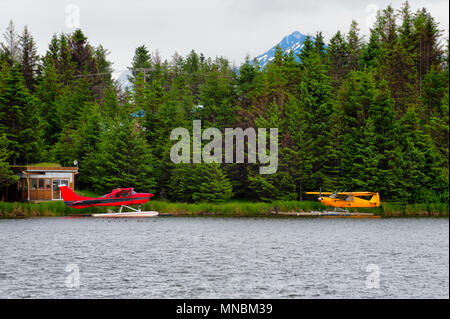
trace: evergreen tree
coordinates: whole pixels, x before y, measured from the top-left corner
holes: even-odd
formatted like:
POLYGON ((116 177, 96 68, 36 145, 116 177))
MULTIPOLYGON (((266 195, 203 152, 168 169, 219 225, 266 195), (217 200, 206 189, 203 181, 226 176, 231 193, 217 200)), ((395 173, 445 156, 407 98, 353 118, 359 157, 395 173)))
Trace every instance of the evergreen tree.
POLYGON ((396 15, 394 10, 390 4, 385 10, 379 11, 377 15, 377 19, 374 26, 374 30, 378 36, 383 49, 392 49, 392 48, 397 37, 397 32, 396 15))
POLYGON ((43 136, 46 147, 48 148, 55 144, 58 138, 58 134, 61 132, 64 122, 61 122, 57 115, 58 113, 58 105, 57 101, 62 91, 62 85, 54 63, 52 59, 47 56, 44 60, 42 71, 39 80, 35 86, 35 95, 39 101, 39 114, 41 115, 43 127, 43 136))
POLYGON ((249 56, 247 55, 244 63, 239 69, 239 73, 237 78, 237 82, 238 94, 240 102, 242 108, 246 108, 250 106, 251 102, 251 94, 254 89, 254 80, 258 73, 258 66, 256 62, 251 62, 249 56))
POLYGON ((293 200, 297 199, 296 188, 292 176, 286 172, 278 172, 268 176, 256 175, 248 177, 249 181, 250 187, 256 194, 258 199, 263 201, 284 200, 293 200))
POLYGON ((330 71, 330 76, 332 80, 333 85, 335 89, 338 87, 348 71, 349 66, 348 65, 349 49, 347 43, 339 30, 331 39, 328 48, 328 56, 330 71))
MULTIPOLYGON (((254 197, 264 201, 269 201, 274 199, 293 200, 298 198, 296 184, 294 178, 299 178, 298 174, 291 175, 287 164, 292 162, 290 149, 287 144, 280 147, 280 143, 278 143, 278 160, 281 165, 278 165, 276 173, 263 175, 259 173, 259 166, 264 165, 260 163, 256 165, 249 166, 248 181, 249 190, 253 192, 254 197)), ((281 107, 274 102, 272 102, 264 116, 260 116, 255 122, 256 127, 271 128, 279 128, 279 134, 283 136, 282 143, 285 144, 284 140, 290 136, 288 132, 291 127, 286 128, 286 124, 282 112, 281 107)), ((291 107, 294 107, 295 100, 288 102, 287 111, 291 111, 291 107)), ((270 149, 268 144, 265 149, 270 149)), ((299 158, 294 159, 298 162, 299 158)))
POLYGON ((16 32, 14 24, 11 19, 6 30, 3 34, 4 42, 0 42, 0 46, 7 61, 10 66, 19 60, 20 55, 19 40, 17 32, 16 32))
MULTIPOLYGON (((315 52, 317 56, 317 50, 315 50, 313 41, 310 36, 307 36, 303 43, 303 47, 299 54, 298 55, 301 60, 303 63, 304 65, 304 60, 308 59, 314 52, 315 52)), ((275 58, 273 59, 276 59, 276 55, 275 53, 275 58)), ((281 53, 281 48, 280 51, 281 53)))
POLYGON ((5 133, 0 133, 0 189, 7 187, 17 181, 18 177, 14 174, 10 167, 8 160, 11 155, 8 149, 8 140, 5 133))
MULTIPOLYGON (((58 51, 57 59, 55 62, 55 67, 60 77, 60 79, 64 85, 70 85, 74 81, 76 73, 76 63, 72 59, 67 37, 62 33, 59 38, 57 47, 59 52, 58 51)), ((54 45, 53 40, 49 47, 50 51, 54 49, 54 45)), ((53 51, 52 53, 48 56, 52 56, 53 51)))
POLYGON ((449 81, 448 72, 443 71, 440 66, 432 66, 430 70, 424 78, 422 84, 422 96, 421 101, 423 105, 422 113, 430 115, 438 115, 442 114, 441 102, 445 94, 448 89, 448 85, 449 81))
POLYGON ((297 198, 301 200, 304 192, 308 191, 308 189, 312 189, 310 177, 312 173, 312 155, 306 151, 314 138, 308 131, 308 124, 310 119, 305 109, 301 106, 299 101, 295 98, 291 98, 289 102, 286 104, 285 113, 285 128, 286 134, 282 142, 283 144, 282 152, 283 156, 282 163, 286 163, 287 167, 286 171, 289 172, 293 179, 298 194, 297 198))
MULTIPOLYGON (((383 155, 378 148, 377 143, 377 138, 376 125, 372 116, 367 119, 363 132, 363 135, 360 142, 356 142, 356 152, 353 154, 354 158, 354 170, 356 179, 352 179, 352 185, 345 185, 351 189, 374 189, 378 190, 381 184, 381 179, 382 177, 379 173, 378 168, 383 155)), ((389 197, 391 194, 384 193, 383 196, 389 197)))
POLYGON ((206 77, 205 83, 201 86, 199 94, 200 102, 203 107, 200 111, 201 118, 205 121, 205 125, 213 125, 218 128, 233 127, 236 121, 237 110, 236 106, 235 97, 234 82, 230 75, 232 71, 228 68, 221 70, 219 69, 219 65, 215 64, 212 69, 206 77))
POLYGON ((215 163, 207 164, 201 163, 203 164, 178 164, 174 168, 170 183, 170 198, 176 200, 190 202, 194 201, 217 202, 222 202, 229 199, 232 195, 232 187, 230 182, 221 169, 219 164, 215 163))
POLYGON ((448 179, 446 185, 443 181, 442 163, 431 142, 429 136, 425 135, 419 126, 419 120, 416 114, 413 110, 409 110, 401 120, 399 127, 401 131, 399 135, 399 144, 401 149, 398 155, 395 159, 397 162, 395 166, 397 170, 403 171, 403 176, 401 176, 399 189, 398 198, 406 198, 410 202, 434 202, 438 201, 438 197, 442 194, 444 189, 448 189, 448 179))
POLYGON ((413 23, 415 31, 415 35, 416 39, 415 44, 416 67, 418 71, 418 76, 420 88, 422 88, 422 81, 431 69, 433 65, 438 65, 442 59, 442 52, 439 41, 441 31, 439 29, 437 24, 434 19, 424 7, 416 13, 413 19, 413 23))
POLYGON ((124 108, 119 104, 118 98, 118 95, 115 87, 111 84, 105 88, 104 97, 100 109, 103 116, 112 119, 118 117, 123 116, 128 113, 125 112, 123 114, 122 112, 124 108))
POLYGON ((341 186, 347 189, 364 189, 366 179, 373 178, 367 174, 363 173, 367 170, 373 174, 373 166, 368 167, 366 156, 370 154, 371 165, 375 165, 374 145, 373 118, 370 124, 367 123, 369 110, 374 107, 376 90, 375 86, 375 82, 370 72, 351 72, 339 91, 335 114, 337 118, 335 125, 339 133, 335 135, 335 146, 340 152, 339 159, 341 186))
POLYGON ((368 118, 373 126, 370 133, 375 140, 376 152, 380 157, 377 169, 377 176, 378 184, 376 188, 386 199, 398 198, 398 193, 401 188, 400 183, 402 172, 400 167, 396 167, 395 162, 400 150, 398 147, 398 141, 400 137, 399 122, 395 120, 394 102, 391 96, 386 82, 381 82, 375 93, 375 100, 368 112, 368 118))
POLYGON ((107 56, 111 53, 101 45, 99 45, 99 46, 95 48, 94 53, 95 60, 97 65, 98 71, 102 77, 103 82, 107 88, 111 87, 112 83, 112 75, 113 71, 112 66, 112 62, 107 60, 107 56))
POLYGON ((23 164, 32 163, 41 159, 41 142, 42 132, 37 111, 37 101, 28 91, 25 86, 24 80, 20 70, 20 66, 16 64, 10 67, 4 64, 0 70, 0 114, 2 114, 0 121, 0 127, 2 127, 8 141, 8 148, 10 152, 9 162, 13 164, 23 164))
POLYGON ((364 46, 363 47, 361 55, 361 69, 368 68, 373 68, 377 62, 380 56, 380 47, 378 34, 375 30, 371 29, 369 43, 364 46))
POLYGON ((145 81, 144 73, 140 73, 142 72, 136 74, 133 84, 132 91, 132 95, 133 105, 132 112, 139 112, 142 110, 149 112, 150 110, 150 90, 148 85, 145 81))
POLYGON ((349 57, 348 63, 349 69, 354 71, 358 70, 362 45, 362 40, 359 33, 358 23, 353 19, 347 38, 349 57))
POLYGON ((301 157, 305 161, 304 166, 307 167, 311 166, 312 175, 310 177, 312 188, 327 187, 333 185, 335 176, 329 176, 327 172, 331 170, 331 162, 330 158, 334 153, 333 140, 329 124, 333 109, 331 98, 332 89, 326 66, 321 60, 319 55, 313 50, 309 48, 305 45, 301 53, 302 59, 302 81, 300 87, 300 105, 305 110, 306 120, 305 132, 304 133, 306 139, 312 142, 301 152, 310 154, 301 157), (310 158, 309 164, 306 158, 310 158))
MULTIPOLYGON (((87 40, 87 38, 80 29, 76 29, 70 37, 68 42, 68 46, 72 63, 75 67, 75 84, 79 83, 82 78, 82 83, 89 87, 90 95, 98 101, 103 100, 104 84, 102 74, 100 74, 94 50, 87 40)), ((103 63, 102 67, 105 67, 105 61, 100 61, 103 63)))
POLYGON ((135 51, 135 54, 132 61, 132 66, 128 69, 130 69, 132 73, 132 77, 130 77, 130 80, 133 84, 137 79, 137 75, 140 73, 144 74, 144 79, 143 77, 144 82, 148 83, 149 79, 146 73, 151 69, 152 65, 151 57, 149 52, 146 46, 142 44, 142 46, 137 47, 135 51))
POLYGON ((74 133, 73 136, 73 141, 74 159, 77 159, 79 166, 79 173, 78 184, 81 189, 89 189, 93 187, 93 182, 90 176, 96 169, 95 164, 96 155, 99 151, 100 137, 99 132, 101 132, 104 126, 98 105, 94 103, 86 103, 81 114, 81 118, 80 125, 74 133))
POLYGON ((192 200, 195 201, 218 202, 222 202, 230 199, 233 193, 232 190, 232 186, 230 182, 224 174, 221 169, 219 164, 215 163, 205 164, 200 165, 202 173, 204 180, 199 186, 197 190, 192 194, 192 200))
POLYGON ((150 149, 143 138, 139 129, 133 125, 132 121, 124 119, 123 121, 109 123, 103 133, 100 139, 101 141, 98 146, 98 152, 93 153, 94 158, 90 160, 95 170, 91 171, 90 183, 95 191, 102 192, 110 191, 111 189, 123 187, 134 187, 136 191, 147 192, 154 192, 157 186, 154 175, 154 169, 155 161, 150 149))
POLYGON ((449 156, 449 95, 448 84, 447 89, 445 94, 440 105, 440 110, 436 112, 430 117, 425 125, 426 130, 434 142, 435 147, 440 154, 442 161, 442 166, 444 170, 444 175, 446 175, 448 180, 449 156))
POLYGON ((315 37, 314 46, 315 47, 318 54, 323 58, 325 57, 326 53, 324 38, 322 32, 317 32, 315 37))
POLYGON ((38 60, 39 58, 36 51, 36 46, 33 38, 29 32, 26 25, 22 34, 19 38, 19 43, 21 51, 20 54, 20 63, 23 76, 25 80, 25 84, 29 91, 34 91, 34 84, 36 79, 38 68, 38 60))

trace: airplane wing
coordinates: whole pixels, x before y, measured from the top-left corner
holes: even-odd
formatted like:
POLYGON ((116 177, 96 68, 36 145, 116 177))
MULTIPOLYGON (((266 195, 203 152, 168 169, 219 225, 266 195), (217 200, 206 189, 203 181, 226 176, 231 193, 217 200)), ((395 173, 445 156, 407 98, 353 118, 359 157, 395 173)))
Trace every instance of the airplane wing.
MULTIPOLYGON (((376 192, 339 192, 336 194, 340 195, 344 195, 361 196, 372 196, 376 194, 376 192)), ((306 192, 306 194, 313 195, 320 195, 318 194, 326 195, 330 195, 334 193, 332 192, 306 192)))
POLYGON ((330 195, 334 193, 332 192, 320 192, 322 193, 318 192, 306 192, 306 194, 311 195, 321 195, 319 194, 326 195, 330 195))
POLYGON ((344 195, 361 196, 372 196, 376 194, 376 192, 340 192, 337 194, 344 195))

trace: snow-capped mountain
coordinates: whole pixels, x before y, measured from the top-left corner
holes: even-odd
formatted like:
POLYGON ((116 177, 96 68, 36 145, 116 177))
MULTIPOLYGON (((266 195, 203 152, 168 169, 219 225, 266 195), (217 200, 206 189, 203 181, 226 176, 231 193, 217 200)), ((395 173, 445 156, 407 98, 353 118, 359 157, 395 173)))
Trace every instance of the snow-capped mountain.
MULTIPOLYGON (((283 52, 288 52, 292 50, 294 54, 295 60, 299 61, 298 55, 303 47, 303 43, 307 36, 303 34, 298 31, 295 31, 289 35, 285 36, 281 41, 266 52, 262 54, 257 56, 256 59, 259 63, 262 69, 269 62, 274 59, 275 51, 276 46, 280 46, 283 52)), ((311 36, 311 40, 314 41, 314 37, 311 36)))

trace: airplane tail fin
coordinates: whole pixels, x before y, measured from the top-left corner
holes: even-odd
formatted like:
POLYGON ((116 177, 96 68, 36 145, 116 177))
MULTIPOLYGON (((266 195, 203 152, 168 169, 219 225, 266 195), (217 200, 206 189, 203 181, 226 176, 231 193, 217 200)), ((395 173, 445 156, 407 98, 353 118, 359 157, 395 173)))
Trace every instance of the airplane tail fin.
POLYGON ((370 202, 372 206, 377 207, 379 207, 380 203, 380 197, 378 192, 376 193, 372 196, 372 197, 369 202, 370 202))
POLYGON ((77 195, 71 188, 66 185, 59 185, 59 188, 64 201, 75 201, 84 199, 84 197, 77 195))

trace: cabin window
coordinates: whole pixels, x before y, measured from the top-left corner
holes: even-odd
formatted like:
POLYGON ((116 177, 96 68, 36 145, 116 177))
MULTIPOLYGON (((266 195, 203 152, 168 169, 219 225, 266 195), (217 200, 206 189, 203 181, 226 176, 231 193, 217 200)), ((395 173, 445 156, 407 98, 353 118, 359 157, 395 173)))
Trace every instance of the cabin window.
POLYGON ((116 198, 120 198, 120 194, 115 194, 114 197, 116 198))
POLYGON ((50 179, 45 179, 45 188, 46 190, 50 190, 50 179))
POLYGON ((123 193, 122 192, 121 197, 127 197, 130 195, 127 193, 123 193))
POLYGON ((37 179, 33 179, 35 178, 31 179, 31 188, 32 190, 36 190, 37 188, 37 179))
POLYGON ((111 195, 107 198, 112 199, 112 195, 111 195))
POLYGON ((38 187, 40 190, 44 189, 44 179, 39 179, 38 182, 38 187))

